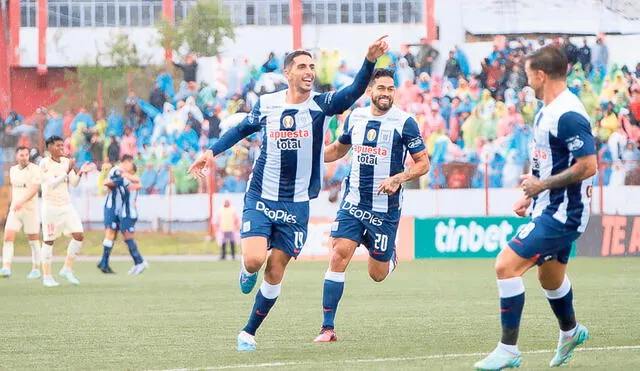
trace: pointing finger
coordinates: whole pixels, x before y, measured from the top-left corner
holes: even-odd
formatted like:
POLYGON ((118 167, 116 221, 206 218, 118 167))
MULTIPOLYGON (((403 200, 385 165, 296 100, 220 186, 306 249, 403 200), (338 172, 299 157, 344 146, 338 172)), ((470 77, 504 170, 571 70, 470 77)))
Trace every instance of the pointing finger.
POLYGON ((386 34, 382 36, 377 39, 376 41, 382 41, 390 35, 386 34))

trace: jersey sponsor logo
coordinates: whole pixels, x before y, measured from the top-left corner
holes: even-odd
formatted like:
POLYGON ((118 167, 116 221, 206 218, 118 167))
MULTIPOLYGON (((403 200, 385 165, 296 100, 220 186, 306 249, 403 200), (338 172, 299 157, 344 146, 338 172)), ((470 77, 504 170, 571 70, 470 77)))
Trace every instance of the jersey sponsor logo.
POLYGON ((361 210, 355 205, 348 201, 342 203, 341 209, 347 211, 351 215, 360 220, 371 224, 374 226, 381 226, 383 223, 382 219, 379 218, 369 211, 361 210))
POLYGON ((578 150, 584 146, 584 141, 578 136, 573 136, 575 137, 568 138, 566 141, 568 148, 570 151, 574 151, 578 150))
POLYGON ((543 150, 539 149, 535 149, 533 152, 533 155, 532 155, 534 159, 540 159, 545 160, 548 158, 548 154, 543 150))
POLYGON ((367 139, 370 141, 374 141, 376 139, 377 135, 377 131, 374 129, 370 129, 367 133, 367 139))
MULTIPOLYGON (((297 150, 302 148, 301 141, 300 139, 307 138, 311 136, 310 130, 298 129, 300 130, 281 130, 273 131, 269 132, 269 138, 276 141, 276 148, 280 150, 297 150)), ((286 125, 285 123, 282 124, 286 125)))
POLYGON ((356 156, 356 161, 361 164, 366 165, 373 166, 377 166, 378 164, 378 159, 376 155, 370 154, 359 154, 357 155, 356 156))
POLYGON ((281 221, 287 223, 296 223, 296 216, 291 214, 285 210, 273 210, 267 207, 265 203, 261 201, 257 201, 256 206, 256 210, 261 211, 270 219, 274 221, 281 221))
POLYGON ((247 221, 243 223, 243 227, 242 230, 243 232, 247 232, 250 231, 251 227, 251 222, 249 221, 247 221))
POLYGON ((420 147, 423 143, 423 142, 422 138, 418 137, 416 137, 409 142, 407 146, 410 149, 412 149, 420 147))

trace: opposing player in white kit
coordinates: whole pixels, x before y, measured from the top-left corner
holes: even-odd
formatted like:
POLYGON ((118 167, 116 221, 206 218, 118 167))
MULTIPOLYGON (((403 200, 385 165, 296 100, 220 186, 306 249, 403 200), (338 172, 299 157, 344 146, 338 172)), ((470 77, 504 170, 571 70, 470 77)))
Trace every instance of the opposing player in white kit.
POLYGON ((428 155, 415 119, 392 105, 395 94, 394 72, 387 69, 374 70, 367 92, 371 99, 371 106, 356 109, 346 118, 343 132, 339 139, 325 149, 325 162, 332 162, 344 157, 351 148, 353 152, 351 171, 346 181, 344 198, 331 231, 333 246, 329 268, 326 272, 323 291, 323 322, 320 334, 314 341, 319 343, 337 341, 334 329, 334 320, 338 305, 343 293, 346 269, 357 247, 362 243, 369 251, 368 271, 371 278, 377 282, 384 280, 395 267, 397 262, 395 241, 400 219, 402 200, 402 184, 426 174, 430 166, 428 155), (405 170, 405 160, 409 153, 415 164, 405 170))
POLYGON ((47 287, 54 287, 59 285, 52 276, 51 267, 54 241, 62 234, 71 234, 72 238, 68 245, 67 256, 63 268, 59 271, 60 276, 67 279, 69 283, 76 285, 80 283, 73 273, 72 268, 75 258, 81 247, 84 237, 81 219, 71 203, 71 197, 69 193, 68 186, 76 187, 80 180, 80 176, 91 169, 91 165, 85 164, 76 172, 75 165, 75 160, 63 157, 63 138, 53 136, 45 141, 49 156, 42 159, 40 166, 42 173, 42 217, 43 237, 42 258, 43 284, 47 287))
POLYGON ((40 268, 41 259, 40 254, 41 249, 39 237, 39 218, 37 204, 37 195, 41 181, 40 168, 29 161, 29 148, 19 146, 16 150, 16 159, 18 163, 10 169, 10 182, 12 186, 12 200, 4 232, 4 236, 2 269, 0 271, 0 277, 10 277, 12 260, 14 253, 14 244, 16 233, 22 229, 27 236, 32 252, 32 269, 26 278, 35 279, 41 277, 40 268))

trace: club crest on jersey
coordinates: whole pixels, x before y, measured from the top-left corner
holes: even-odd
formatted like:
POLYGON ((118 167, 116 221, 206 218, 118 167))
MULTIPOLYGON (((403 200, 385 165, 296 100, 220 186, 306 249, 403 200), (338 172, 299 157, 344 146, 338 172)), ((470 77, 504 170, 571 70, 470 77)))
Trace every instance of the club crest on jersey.
POLYGON ((390 141, 391 137, 391 131, 387 130, 381 130, 380 133, 380 141, 385 143, 390 141))
POLYGON ((283 119, 283 124, 284 128, 289 129, 291 129, 294 125, 294 120, 292 116, 285 116, 283 119))
POLYGON ((376 139, 377 133, 375 129, 370 129, 367 133, 367 139, 370 141, 374 141, 376 139))

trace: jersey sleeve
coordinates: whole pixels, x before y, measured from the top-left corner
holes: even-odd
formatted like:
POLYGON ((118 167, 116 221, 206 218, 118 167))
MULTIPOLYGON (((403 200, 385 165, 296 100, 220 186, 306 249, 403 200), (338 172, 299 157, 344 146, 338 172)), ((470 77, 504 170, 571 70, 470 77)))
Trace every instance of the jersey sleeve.
POLYGON ((558 138, 564 142, 568 150, 570 151, 574 158, 587 156, 596 154, 595 141, 591 130, 589 120, 577 112, 566 112, 558 119, 558 138))
POLYGON ((402 133, 402 140, 404 145, 412 155, 420 152, 426 149, 422 137, 421 137, 417 122, 410 116, 405 122, 402 133))
POLYGON ((262 115, 260 109, 260 98, 254 107, 253 106, 252 112, 237 125, 229 130, 217 141, 211 146, 208 149, 212 150, 214 156, 226 151, 244 138, 260 130, 262 123, 262 115))
POLYGON ((330 116, 342 113, 353 105, 365 92, 371 78, 375 65, 375 64, 365 59, 364 63, 359 71, 356 75, 352 84, 347 86, 336 92, 331 92, 320 94, 314 98, 315 101, 325 114, 330 116))
POLYGON ((352 132, 352 128, 350 125, 350 119, 351 115, 348 115, 344 122, 343 129, 342 133, 338 139, 338 141, 342 144, 347 145, 351 145, 352 143, 352 137, 351 139, 352 132))

